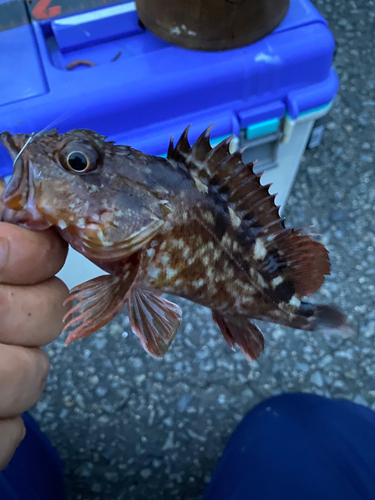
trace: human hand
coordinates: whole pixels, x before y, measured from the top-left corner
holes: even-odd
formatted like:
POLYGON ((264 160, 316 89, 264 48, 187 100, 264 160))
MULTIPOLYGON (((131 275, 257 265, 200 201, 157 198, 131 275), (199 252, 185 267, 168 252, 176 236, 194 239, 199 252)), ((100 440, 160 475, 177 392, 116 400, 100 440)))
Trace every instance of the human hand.
POLYGON ((0 470, 6 467, 25 434, 25 428, 20 415, 36 403, 41 396, 49 371, 49 359, 40 347, 53 341, 61 332, 63 325, 62 320, 67 308, 62 305, 68 294, 68 290, 64 283, 54 276, 63 266, 67 252, 67 246, 53 230, 33 232, 11 224, 0 222, 0 470))

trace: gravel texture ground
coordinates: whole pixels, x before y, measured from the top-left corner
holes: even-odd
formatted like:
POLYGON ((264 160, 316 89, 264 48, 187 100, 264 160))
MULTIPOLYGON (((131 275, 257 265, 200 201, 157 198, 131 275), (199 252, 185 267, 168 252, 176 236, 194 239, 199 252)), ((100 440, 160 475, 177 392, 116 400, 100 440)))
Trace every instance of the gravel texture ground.
POLYGON ((266 335, 266 349, 259 361, 249 366, 240 353, 231 352, 211 321, 209 311, 182 300, 178 301, 184 311, 184 323, 170 351, 161 362, 148 357, 130 331, 126 314, 122 314, 102 331, 65 349, 61 338, 46 348, 53 364, 44 397, 31 411, 66 462, 68 500, 199 499, 229 436, 246 411, 265 398, 286 391, 303 391, 349 399, 375 409, 375 172, 374 167, 375 145, 375 7, 373 1, 316 0, 316 5, 327 18, 337 41, 336 67, 341 83, 339 95, 329 117, 323 142, 318 149, 306 151, 285 212, 288 226, 303 227, 312 225, 329 249, 334 270, 315 299, 327 303, 334 302, 348 314, 356 333, 350 338, 326 337, 274 326, 262 327, 266 335))

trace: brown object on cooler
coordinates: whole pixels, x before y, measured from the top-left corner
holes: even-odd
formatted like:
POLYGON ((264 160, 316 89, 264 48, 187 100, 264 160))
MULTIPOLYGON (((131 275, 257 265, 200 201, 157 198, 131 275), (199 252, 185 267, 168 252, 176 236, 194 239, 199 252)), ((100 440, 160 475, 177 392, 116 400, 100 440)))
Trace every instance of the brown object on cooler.
POLYGON ((157 36, 174 45, 190 49, 206 51, 217 51, 231 49, 248 45, 260 39, 268 34, 278 26, 286 15, 289 5, 289 0, 135 0, 139 18, 146 28, 157 36))

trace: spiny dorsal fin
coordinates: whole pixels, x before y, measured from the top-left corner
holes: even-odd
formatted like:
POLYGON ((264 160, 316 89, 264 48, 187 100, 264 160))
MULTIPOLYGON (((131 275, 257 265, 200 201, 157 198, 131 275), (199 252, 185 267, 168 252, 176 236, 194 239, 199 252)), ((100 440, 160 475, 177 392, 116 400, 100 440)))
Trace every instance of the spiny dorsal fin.
POLYGON ((188 169, 193 172, 200 172, 200 177, 208 179, 211 177, 213 170, 220 160, 229 153, 229 145, 233 137, 233 136, 225 140, 214 148, 211 147, 210 142, 210 136, 213 125, 207 128, 198 138, 192 147, 189 145, 188 137, 189 125, 182 134, 175 148, 173 148, 173 141, 170 142, 167 158, 183 162, 188 169))
POLYGON ((191 148, 188 139, 188 133, 190 126, 186 128, 174 149, 172 140, 170 144, 167 158, 182 162, 188 168, 192 175, 204 183, 213 187, 226 201, 229 208, 235 212, 239 218, 245 220, 247 226, 266 227, 265 231, 274 232, 283 227, 283 223, 278 214, 278 208, 274 203, 275 196, 268 193, 269 186, 262 186, 260 182, 261 175, 254 174, 253 167, 254 163, 244 164, 242 160, 243 149, 232 154, 229 150, 233 136, 226 138, 212 149, 210 142, 210 135, 213 124, 201 134, 191 148))
POLYGON ((181 161, 185 163, 188 155, 191 150, 191 147, 188 140, 188 132, 191 125, 189 125, 182 134, 175 147, 173 147, 173 137, 171 138, 168 150, 167 159, 173 159, 171 160, 181 161))

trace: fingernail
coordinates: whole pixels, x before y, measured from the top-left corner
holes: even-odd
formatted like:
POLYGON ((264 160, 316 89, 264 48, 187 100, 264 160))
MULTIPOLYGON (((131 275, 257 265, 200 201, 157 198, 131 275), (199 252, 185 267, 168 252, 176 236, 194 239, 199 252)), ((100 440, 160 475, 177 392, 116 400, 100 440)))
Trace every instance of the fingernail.
POLYGON ((4 238, 0 238, 0 275, 4 268, 6 267, 9 253, 9 243, 8 239, 4 238))

